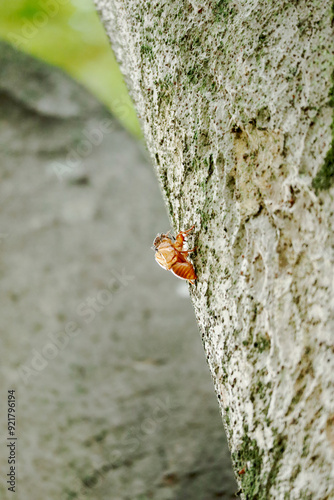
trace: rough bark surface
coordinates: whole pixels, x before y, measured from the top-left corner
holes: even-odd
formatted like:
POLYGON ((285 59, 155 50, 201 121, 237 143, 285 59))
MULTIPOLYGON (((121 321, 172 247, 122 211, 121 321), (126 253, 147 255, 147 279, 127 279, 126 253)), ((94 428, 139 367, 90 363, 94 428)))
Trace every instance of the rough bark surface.
POLYGON ((333 187, 332 108, 333 34, 331 24, 331 1, 305 1, 189 1, 95 0, 138 111, 149 150, 154 161, 175 231, 197 225, 191 243, 198 247, 193 260, 199 279, 190 290, 208 361, 220 405, 232 455, 244 498, 307 499, 333 498, 334 489, 333 306, 333 187))

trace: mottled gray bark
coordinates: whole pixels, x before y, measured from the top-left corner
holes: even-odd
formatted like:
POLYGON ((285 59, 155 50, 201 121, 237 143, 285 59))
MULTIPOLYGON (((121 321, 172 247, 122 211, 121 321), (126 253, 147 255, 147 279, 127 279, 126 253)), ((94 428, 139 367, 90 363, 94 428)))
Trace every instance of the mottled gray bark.
POLYGON ((95 0, 138 111, 149 150, 154 161, 175 231, 196 224, 193 242, 198 248, 193 260, 199 280, 190 290, 208 361, 222 412, 233 460, 244 498, 307 499, 334 498, 334 418, 333 376, 334 372, 333 322, 333 174, 331 76, 333 69, 333 35, 331 25, 331 2, 314 0, 303 2, 243 0, 150 2, 139 0, 95 0))

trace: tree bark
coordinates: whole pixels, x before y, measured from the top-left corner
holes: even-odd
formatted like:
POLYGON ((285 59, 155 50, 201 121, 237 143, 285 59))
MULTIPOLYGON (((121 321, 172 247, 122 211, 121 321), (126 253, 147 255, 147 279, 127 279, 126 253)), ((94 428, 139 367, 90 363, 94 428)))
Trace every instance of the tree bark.
POLYGON ((332 132, 333 81, 333 42, 331 2, 314 0, 306 2, 254 0, 189 1, 95 0, 138 112, 147 144, 156 168, 174 229, 183 231, 195 223, 195 235, 190 243, 198 247, 193 259, 198 279, 195 285, 189 287, 222 414, 236 473, 244 499, 326 499, 334 496, 334 411, 333 378, 334 371, 333 216, 334 174, 332 132))

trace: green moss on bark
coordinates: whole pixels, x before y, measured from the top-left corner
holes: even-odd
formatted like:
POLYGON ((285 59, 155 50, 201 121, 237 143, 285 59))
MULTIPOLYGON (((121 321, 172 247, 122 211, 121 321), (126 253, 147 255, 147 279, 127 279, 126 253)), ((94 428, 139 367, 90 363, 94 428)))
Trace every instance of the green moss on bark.
POLYGON ((242 492, 246 500, 267 500, 270 496, 270 490, 275 483, 277 475, 281 466, 281 461, 285 451, 287 442, 287 437, 281 434, 277 434, 275 438, 273 447, 271 451, 271 467, 269 472, 263 472, 263 459, 264 453, 259 447, 255 439, 251 440, 248 435, 247 428, 241 444, 238 451, 232 454, 234 463, 241 480, 242 492))
POLYGON ((260 492, 263 490, 261 476, 263 457, 263 451, 259 448, 255 439, 251 440, 246 432, 243 438, 241 445, 238 451, 232 454, 233 461, 241 479, 242 491, 246 500, 257 499, 264 499, 260 492))

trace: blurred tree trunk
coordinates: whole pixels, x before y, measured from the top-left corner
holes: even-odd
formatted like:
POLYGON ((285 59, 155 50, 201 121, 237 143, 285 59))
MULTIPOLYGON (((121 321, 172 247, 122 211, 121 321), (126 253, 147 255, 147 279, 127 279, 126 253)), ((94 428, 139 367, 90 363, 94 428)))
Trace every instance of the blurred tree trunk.
POLYGON ((193 260, 199 279, 190 291, 225 425, 236 473, 244 498, 307 499, 334 498, 334 450, 333 247, 333 190, 332 107, 333 35, 331 25, 331 2, 308 1, 304 2, 253 0, 189 1, 95 0, 138 112, 147 144, 156 168, 174 229, 186 229, 195 223, 195 233, 190 243, 198 246, 193 260))

